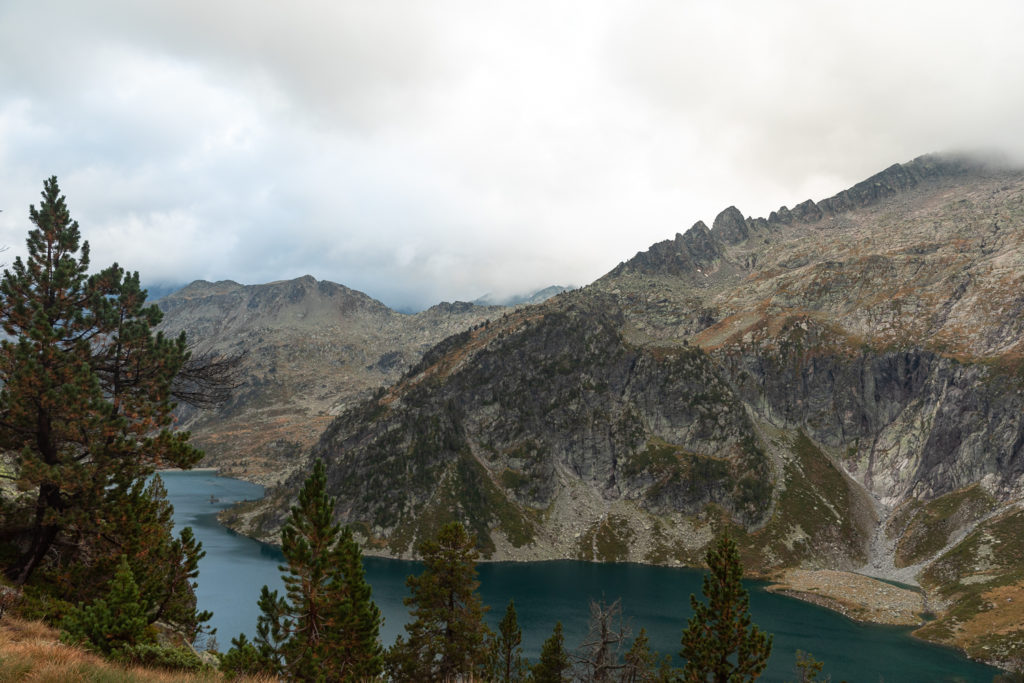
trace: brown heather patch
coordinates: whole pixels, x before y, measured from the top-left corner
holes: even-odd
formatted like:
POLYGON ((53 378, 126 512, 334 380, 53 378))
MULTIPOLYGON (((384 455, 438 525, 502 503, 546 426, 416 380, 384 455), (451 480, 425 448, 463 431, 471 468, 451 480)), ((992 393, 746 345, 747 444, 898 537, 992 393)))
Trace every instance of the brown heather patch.
POLYGON ((931 629, 927 626, 915 631, 914 635, 961 649, 973 658, 1003 665, 1019 662, 1024 655, 1024 580, 1013 584, 995 587, 980 594, 981 609, 966 618, 959 618, 937 629, 931 629))
POLYGON ((703 330, 694 337, 694 343, 706 350, 711 351, 726 345, 739 341, 750 329, 763 327, 767 322, 763 313, 756 310, 740 312, 729 316, 709 327, 703 330))
POLYGON ((307 451, 334 418, 330 415, 315 415, 305 417, 301 422, 286 416, 279 416, 259 421, 248 420, 230 423, 216 433, 208 433, 193 439, 194 444, 208 453, 221 456, 215 462, 221 474, 265 484, 283 480, 302 461, 296 457, 282 462, 277 444, 284 443, 297 444, 301 453, 307 451), (230 455, 238 448, 238 444, 246 444, 246 451, 243 457, 230 455))
POLYGON ((389 406, 410 390, 426 380, 435 377, 447 377, 468 358, 474 355, 502 334, 513 335, 519 332, 532 322, 544 318, 543 313, 517 311, 507 314, 506 318, 496 321, 491 321, 490 325, 469 330, 469 339, 449 353, 445 354, 435 363, 413 377, 405 378, 391 386, 380 400, 381 405, 389 406))
POLYGON ((703 331, 694 338, 695 343, 708 352, 734 347, 738 350, 751 345, 760 345, 766 348, 777 348, 786 343, 795 343, 800 350, 801 359, 824 354, 853 358, 865 341, 830 321, 827 315, 820 312, 791 308, 774 308, 762 301, 756 310, 731 316, 720 322, 741 321, 746 325, 733 324, 735 328, 725 337, 713 327, 703 331), (804 338, 809 335, 813 338, 813 342, 803 343, 804 338))
POLYGON ((960 632, 967 642, 986 635, 1010 633, 1024 629, 1024 582, 1019 582, 1011 585, 999 586, 981 594, 981 598, 987 609, 978 613, 971 619, 960 625, 960 632))
POLYGON ((784 275, 788 273, 788 269, 776 266, 750 273, 746 279, 750 282, 765 282, 784 275))
MULTIPOLYGON (((37 683, 64 683, 70 681, 93 681, 100 683, 198 683, 226 680, 219 672, 213 671, 196 674, 177 673, 139 667, 125 667, 109 662, 86 650, 59 642, 59 632, 40 622, 26 621, 5 615, 0 621, 0 681, 27 681, 37 683)), ((278 679, 266 677, 244 677, 233 680, 254 683, 268 683, 278 679)))

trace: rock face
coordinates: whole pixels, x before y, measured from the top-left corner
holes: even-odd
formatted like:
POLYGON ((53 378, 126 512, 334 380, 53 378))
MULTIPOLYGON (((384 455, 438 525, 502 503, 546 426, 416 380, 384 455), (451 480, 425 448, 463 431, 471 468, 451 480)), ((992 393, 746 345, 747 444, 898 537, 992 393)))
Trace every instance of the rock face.
MULTIPOLYGON (((339 415, 310 453, 325 460, 340 519, 356 527, 370 552, 409 557, 417 541, 454 518, 474 529, 484 554, 496 559, 576 558, 696 564, 713 535, 729 527, 749 567, 766 571, 783 567, 849 569, 923 583, 935 610, 958 603, 972 585, 1021 585, 1019 555, 996 553, 992 540, 1019 521, 1013 512, 1024 490, 1024 173, 957 157, 928 156, 894 166, 833 197, 747 219, 733 206, 718 215, 710 230, 702 223, 637 255, 589 286, 491 319, 434 347, 394 384, 339 415)), ((259 503, 235 510, 231 522, 249 534, 272 540, 303 477, 301 470, 259 503)), ((967 617, 951 612, 927 628, 940 641, 967 617)))
POLYGON ((746 240, 749 236, 749 231, 745 219, 736 207, 730 206, 719 214, 714 221, 711 232, 720 241, 730 245, 738 244, 746 240))
POLYGON ((228 404, 214 410, 182 410, 179 423, 193 431, 193 441, 207 453, 202 465, 216 467, 225 473, 264 483, 279 481, 303 461, 302 457, 335 416, 370 396, 375 388, 391 383, 441 339, 498 315, 505 309, 463 303, 443 303, 415 315, 401 314, 360 292, 332 283, 308 277, 248 287, 228 281, 214 283, 198 281, 157 302, 165 316, 160 329, 173 334, 184 330, 199 350, 229 354, 244 353, 240 377, 242 384, 228 404))

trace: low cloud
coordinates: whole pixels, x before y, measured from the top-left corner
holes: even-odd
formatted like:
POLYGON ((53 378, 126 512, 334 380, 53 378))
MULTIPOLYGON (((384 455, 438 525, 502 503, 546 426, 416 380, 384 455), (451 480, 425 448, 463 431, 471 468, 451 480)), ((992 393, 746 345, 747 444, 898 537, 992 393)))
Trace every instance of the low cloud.
POLYGON ((396 306, 421 307, 439 300, 510 294, 557 283, 585 284, 636 252, 734 203, 746 214, 762 215, 781 205, 827 196, 895 162, 933 151, 985 148, 1024 160, 1020 113, 1024 108, 1024 8, 1018 2, 932 3, 925 9, 881 3, 679 3, 675 2, 529 3, 497 8, 466 2, 390 5, 344 2, 82 2, 6 2, 0 13, 0 161, 7 173, 0 195, 0 241, 19 253, 27 227, 27 204, 37 201, 43 178, 56 173, 100 265, 116 260, 155 283, 228 278, 250 284, 306 274, 345 283, 396 306))

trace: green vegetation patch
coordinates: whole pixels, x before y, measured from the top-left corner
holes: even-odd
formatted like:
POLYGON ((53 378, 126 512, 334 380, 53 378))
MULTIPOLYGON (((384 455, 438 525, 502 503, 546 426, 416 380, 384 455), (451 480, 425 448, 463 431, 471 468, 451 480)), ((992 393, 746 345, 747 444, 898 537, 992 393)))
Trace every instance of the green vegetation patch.
POLYGON ((624 474, 628 477, 637 477, 646 472, 657 476, 678 470, 682 467, 681 456, 683 451, 678 447, 660 440, 650 440, 643 451, 635 452, 628 457, 622 467, 624 474))
POLYGON ((888 519, 886 527, 887 535, 892 538, 903 533, 904 531, 923 506, 923 502, 915 498, 912 498, 905 501, 891 513, 888 519))
POLYGON ((655 500, 663 497, 682 494, 685 499, 695 502, 708 502, 722 497, 722 492, 731 489, 734 483, 729 461, 725 459, 684 452, 678 454, 677 464, 666 468, 661 477, 646 493, 647 500, 655 500))
POLYGON ((611 562, 619 562, 627 560, 634 534, 626 518, 616 515, 610 515, 592 525, 579 539, 578 554, 579 559, 590 561, 611 562))
POLYGON ((965 524, 979 519, 994 509, 997 501, 977 483, 963 489, 946 494, 908 511, 909 520, 897 544, 895 562, 896 567, 904 567, 931 557, 941 550, 949 541, 951 535, 965 524))
POLYGON ((983 523, 969 534, 958 544, 929 565, 921 576, 922 583, 930 587, 937 588, 945 597, 985 590, 997 586, 1012 583, 1024 576, 1024 510, 1014 510, 983 523), (961 584, 963 579, 982 573, 993 577, 984 583, 961 584))
POLYGON ((665 534, 663 526, 659 521, 655 521, 650 532, 650 544, 649 549, 645 556, 645 562, 655 565, 667 565, 672 554, 672 546, 665 534))
POLYGON ((621 469, 625 478, 636 480, 645 478, 650 483, 644 495, 644 507, 654 511, 666 509, 694 514, 711 502, 718 503, 731 509, 734 514, 747 525, 761 521, 770 509, 773 491, 771 465, 767 456, 752 437, 746 437, 733 447, 733 453, 729 458, 704 455, 687 451, 680 447, 657 439, 649 440, 644 449, 633 453, 622 462, 621 469))
POLYGON ((547 459, 548 451, 546 446, 532 439, 528 439, 504 451, 509 466, 504 469, 498 477, 499 484, 507 491, 511 491, 517 500, 524 501, 535 501, 542 496, 545 484, 545 476, 537 473, 544 470, 544 464, 547 459))
POLYGON ((982 524, 955 546, 929 565, 920 576, 921 584, 938 592, 953 605, 941 618, 928 624, 914 633, 920 637, 939 642, 951 642, 963 625, 980 613, 992 608, 983 595, 992 589, 1024 582, 1024 511, 1014 510, 982 524))
POLYGON ((490 557, 496 549, 492 536, 492 530, 500 530, 514 547, 521 547, 534 541, 535 524, 529 514, 510 501, 489 476, 484 467, 466 452, 462 452, 441 478, 436 494, 428 503, 422 505, 410 515, 405 515, 389 536, 388 547, 395 553, 403 553, 417 540, 435 536, 444 525, 455 521, 462 522, 477 539, 477 548, 484 557, 490 557))
POLYGON ((762 521, 770 509, 773 491, 771 463, 764 450, 752 436, 746 435, 740 441, 739 446, 741 453, 736 460, 737 466, 735 475, 738 479, 733 494, 735 502, 734 506, 746 523, 751 524, 762 521))
POLYGON ((674 542, 667 536, 664 526, 661 521, 655 519, 649 534, 649 547, 644 559, 647 563, 658 565, 667 565, 674 560, 686 566, 700 566, 702 559, 701 553, 689 551, 682 543, 674 542))
MULTIPOLYGON (((486 525, 493 525, 504 533, 515 548, 534 542, 534 525, 525 512, 507 498, 489 477, 484 467, 470 455, 462 454, 457 463, 457 471, 458 488, 456 492, 457 500, 472 528, 482 539, 485 535, 490 543, 489 530, 486 525)), ((490 548, 493 552, 493 542, 490 548)))
POLYGON ((500 480, 503 487, 515 491, 518 495, 525 490, 531 482, 530 476, 518 470, 505 469, 500 476, 500 480))
POLYGON ((548 450, 546 446, 532 439, 527 439, 505 450, 506 457, 520 460, 526 462, 532 462, 541 461, 546 457, 548 450))
POLYGON ((737 540, 746 561, 755 560, 754 566, 766 569, 772 566, 796 566, 808 559, 824 560, 828 546, 837 546, 841 555, 863 560, 865 538, 855 521, 854 501, 847 482, 840 470, 802 431, 795 435, 791 447, 792 457, 784 468, 785 489, 779 495, 772 517, 763 528, 748 534, 737 534, 737 540))

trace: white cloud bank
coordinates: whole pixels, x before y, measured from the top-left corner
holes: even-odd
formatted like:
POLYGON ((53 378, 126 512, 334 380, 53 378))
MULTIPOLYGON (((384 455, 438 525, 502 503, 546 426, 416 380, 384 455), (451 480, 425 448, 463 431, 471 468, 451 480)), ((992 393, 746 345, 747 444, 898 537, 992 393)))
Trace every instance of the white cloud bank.
POLYGON ((502 4, 459 2, 218 1, 10 0, 0 5, 0 197, 0 241, 19 254, 27 227, 27 204, 36 202, 44 178, 56 173, 100 265, 116 260, 153 283, 228 278, 251 284, 309 274, 350 285, 396 306, 424 306, 439 300, 526 291, 555 283, 585 284, 636 252, 734 203, 748 215, 827 196, 889 165, 930 151, 987 148, 1024 158, 1024 4, 1018 2, 934 3, 857 2, 527 2, 502 4))

